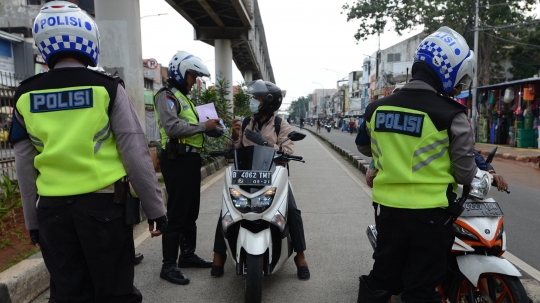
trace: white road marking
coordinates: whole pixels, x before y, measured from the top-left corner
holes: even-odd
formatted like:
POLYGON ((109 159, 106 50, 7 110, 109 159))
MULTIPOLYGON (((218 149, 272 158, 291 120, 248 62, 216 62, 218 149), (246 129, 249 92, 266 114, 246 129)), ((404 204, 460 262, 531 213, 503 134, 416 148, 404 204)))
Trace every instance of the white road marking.
POLYGON ((503 257, 518 267, 532 277, 538 281, 540 281, 540 271, 537 270, 528 264, 507 251, 503 254, 503 257))
MULTIPOLYGON (((540 271, 539 271, 517 257, 508 251, 503 254, 503 257, 519 268, 526 273, 538 281, 540 281, 540 271)), ((371 198, 372 195, 372 190, 367 185, 362 182, 343 165, 334 154, 333 154, 318 141, 320 140, 315 140, 330 156, 345 172, 349 177, 359 185, 362 190, 366 192, 371 198)))
MULTIPOLYGON (((219 174, 203 185, 201 187, 200 191, 201 193, 222 177, 224 176, 225 172, 224 170, 223 172, 219 174)), ((145 232, 137 237, 134 241, 135 248, 136 248, 149 237, 150 237, 150 233, 145 231, 145 232)))

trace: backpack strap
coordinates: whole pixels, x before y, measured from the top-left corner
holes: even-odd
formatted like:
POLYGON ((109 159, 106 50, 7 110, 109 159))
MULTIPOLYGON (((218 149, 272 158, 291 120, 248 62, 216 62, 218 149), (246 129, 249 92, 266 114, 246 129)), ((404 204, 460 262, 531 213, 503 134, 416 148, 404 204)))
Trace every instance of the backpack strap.
POLYGON ((281 127, 282 119, 282 118, 278 116, 277 117, 276 115, 274 124, 275 128, 275 132, 278 137, 279 135, 281 127))
POLYGON ((245 118, 242 123, 242 133, 244 133, 245 129, 248 125, 251 120, 251 117, 249 116, 245 118))
MULTIPOLYGON (((275 131, 276 135, 279 136, 280 130, 281 128, 282 118, 276 115, 274 123, 275 131)), ((245 118, 242 123, 242 133, 244 133, 246 127, 247 127, 251 120, 251 117, 249 116, 245 118)))

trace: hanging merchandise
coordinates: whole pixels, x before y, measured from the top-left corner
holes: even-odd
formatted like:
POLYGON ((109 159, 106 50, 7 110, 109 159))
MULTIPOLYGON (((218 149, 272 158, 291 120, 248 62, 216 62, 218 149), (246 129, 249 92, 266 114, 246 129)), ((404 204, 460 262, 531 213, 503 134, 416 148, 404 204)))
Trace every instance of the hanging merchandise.
POLYGON ((494 91, 490 91, 489 94, 488 100, 489 104, 495 104, 495 100, 494 91))
POLYGON ((515 95, 514 88, 512 87, 507 87, 505 91, 503 101, 508 104, 509 103, 511 103, 514 99, 514 93, 515 95))
POLYGON ((523 100, 527 101, 531 101, 534 100, 535 94, 536 89, 534 84, 529 84, 525 86, 523 94, 523 100))

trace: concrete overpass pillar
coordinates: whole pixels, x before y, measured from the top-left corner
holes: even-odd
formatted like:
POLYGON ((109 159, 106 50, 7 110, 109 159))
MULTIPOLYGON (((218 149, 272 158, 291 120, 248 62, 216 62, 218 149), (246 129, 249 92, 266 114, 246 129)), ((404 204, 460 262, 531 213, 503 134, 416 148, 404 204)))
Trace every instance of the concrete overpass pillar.
POLYGON ((141 35, 139 0, 95 0, 95 20, 98 26, 100 34, 100 50, 99 65, 103 67, 105 71, 113 73, 117 71, 119 76, 124 80, 127 92, 136 109, 143 130, 146 132, 145 122, 144 89, 141 35))
MULTIPOLYGON (((232 62, 233 58, 232 51, 231 40, 223 39, 217 39, 214 44, 215 50, 215 60, 216 80, 226 79, 229 83, 229 94, 227 98, 231 103, 229 104, 233 105, 232 101, 233 99, 233 92, 232 85, 233 87, 232 76, 232 62)), ((232 114, 233 110, 231 105, 230 113, 232 114)))
POLYGON ((253 75, 251 70, 246 70, 244 73, 244 80, 246 84, 253 81, 253 75))

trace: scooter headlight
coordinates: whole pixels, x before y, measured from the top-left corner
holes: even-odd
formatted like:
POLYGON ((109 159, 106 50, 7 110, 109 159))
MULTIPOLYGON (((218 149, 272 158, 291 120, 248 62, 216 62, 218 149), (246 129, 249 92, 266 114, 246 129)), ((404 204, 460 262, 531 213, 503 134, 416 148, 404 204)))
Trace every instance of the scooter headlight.
POLYGON ((244 196, 237 190, 233 188, 230 188, 230 193, 233 204, 237 210, 238 210, 242 213, 246 213, 251 212, 261 213, 270 207, 273 201, 275 195, 276 189, 275 187, 269 189, 265 192, 259 196, 252 198, 248 198, 244 196))
POLYGON ((484 175, 482 179, 476 178, 474 178, 471 184, 471 186, 470 195, 480 199, 485 199, 488 193, 490 188, 490 184, 489 184, 487 175, 484 175))
POLYGON ((479 240, 477 236, 473 234, 461 226, 455 223, 454 222, 453 226, 455 233, 456 233, 461 236, 465 236, 466 237, 477 241, 479 240))
POLYGON ((277 211, 275 215, 271 221, 271 223, 278 227, 282 233, 286 225, 286 220, 284 216, 278 211, 277 211))

